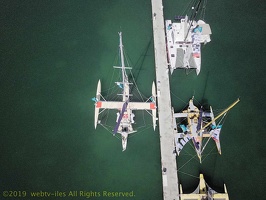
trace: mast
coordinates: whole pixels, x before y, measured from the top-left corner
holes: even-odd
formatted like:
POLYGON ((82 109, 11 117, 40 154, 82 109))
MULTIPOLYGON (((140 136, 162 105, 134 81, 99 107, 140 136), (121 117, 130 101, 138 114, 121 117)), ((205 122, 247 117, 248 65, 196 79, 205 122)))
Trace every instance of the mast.
POLYGON ((125 70, 124 54, 123 49, 122 36, 122 32, 119 32, 120 42, 119 46, 120 50, 121 64, 122 73, 123 79, 123 86, 125 82, 128 82, 127 77, 125 70))
POLYGON ((128 78, 126 73, 126 69, 124 59, 123 45, 122 40, 122 32, 117 33, 119 34, 120 42, 119 46, 120 50, 121 63, 122 77, 123 81, 122 79, 123 89, 123 101, 125 102, 129 100, 129 87, 128 78))
POLYGON ((196 7, 195 12, 191 14, 191 22, 189 27, 185 38, 184 40, 185 42, 187 38, 191 27, 193 22, 197 15, 200 5, 202 0, 199 0, 199 1, 196 7))

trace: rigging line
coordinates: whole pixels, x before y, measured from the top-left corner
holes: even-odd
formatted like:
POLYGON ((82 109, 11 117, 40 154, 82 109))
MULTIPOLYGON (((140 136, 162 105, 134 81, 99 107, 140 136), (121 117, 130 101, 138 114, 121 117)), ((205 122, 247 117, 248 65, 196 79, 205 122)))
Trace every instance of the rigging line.
MULTIPOLYGON (((144 109, 152 118, 153 116, 153 114, 149 112, 149 110, 144 109)), ((143 115, 144 115, 144 114, 143 113, 143 115)))
MULTIPOLYGON (((214 112, 219 114, 215 114, 218 115, 222 113, 222 112, 226 110, 227 109, 215 109, 214 112)), ((227 113, 231 110, 229 110, 224 113, 227 113)))
POLYGON ((125 47, 123 47, 124 57, 126 61, 126 63, 128 67, 133 66, 129 63, 132 63, 127 53, 127 49, 126 51, 125 47))
POLYGON ((133 94, 132 93, 132 97, 134 97, 133 101, 137 101, 142 102, 141 98, 140 97, 133 94))
POLYGON ((143 110, 142 112, 142 116, 143 120, 142 120, 144 123, 144 125, 140 127, 145 127, 146 125, 145 114, 143 110))
POLYGON ((117 99, 117 97, 120 92, 119 88, 117 86, 113 88, 112 92, 109 96, 110 99, 117 99))
POLYGON ((186 104, 187 107, 187 102, 186 102, 180 98, 176 95, 170 90, 171 94, 175 97, 181 101, 186 104))
MULTIPOLYGON (((131 70, 129 70, 130 72, 130 74, 132 78, 134 85, 137 90, 138 94, 139 94, 141 99, 142 99, 143 102, 145 100, 143 99, 141 94, 136 83, 136 81, 131 70)), ((129 60, 127 54, 126 55, 126 50, 124 49, 125 58, 128 66, 130 66, 129 60)))
POLYGON ((209 142, 211 138, 212 134, 210 134, 210 136, 207 141, 204 145, 201 151, 201 154, 203 152, 209 142))
POLYGON ((238 99, 228 107, 222 112, 212 120, 199 130, 196 132, 198 133, 202 130, 203 130, 207 127, 214 121, 221 117, 221 116, 227 112, 237 104, 240 100, 241 99, 238 99))
MULTIPOLYGON (((113 87, 111 88, 112 81, 114 76, 114 70, 113 70, 112 77, 111 77, 111 81, 110 81, 109 88, 113 89, 112 88, 115 88, 113 87)), ((110 89, 108 89, 108 93, 107 93, 107 96, 109 96, 109 93, 110 93, 110 89)))
MULTIPOLYGON (((177 126, 179 126, 182 122, 187 120, 187 118, 183 118, 178 124, 177 122, 177 126)), ((175 118, 175 120, 176 120, 176 119, 175 118)))
POLYGON ((110 130, 114 127, 106 124, 104 124, 102 122, 102 126, 103 125, 108 129, 110 130))
POLYGON ((230 112, 228 111, 225 113, 224 113, 222 117, 217 124, 216 127, 220 125, 222 122, 223 120, 223 124, 227 116, 227 112, 230 112))
POLYGON ((98 115, 99 115, 105 111, 107 109, 105 108, 101 111, 100 111, 98 115))
POLYGON ((196 155, 195 155, 191 158, 184 164, 179 168, 178 168, 177 172, 181 171, 179 170, 181 169, 194 158, 196 155))
POLYGON ((100 95, 104 100, 105 101, 107 100, 102 96, 101 92, 100 95))
POLYGON ((113 82, 115 69, 113 69, 113 72, 112 77, 110 83, 110 85, 108 89, 103 91, 103 92, 108 91, 106 98, 110 97, 108 98, 110 98, 111 95, 116 94, 117 94, 118 87, 116 86, 118 85, 114 85, 112 88, 111 85, 113 82))
MULTIPOLYGON (((209 155, 218 155, 220 153, 216 152, 216 154, 214 151, 213 153, 209 153, 209 155)), ((206 155, 207 155, 207 154, 206 153, 206 155)))
MULTIPOLYGON (((147 126, 146 123, 144 115, 144 112, 142 112, 143 114, 143 119, 144 125, 140 126, 137 128, 135 129, 138 130, 142 128, 147 126)), ((150 124, 150 126, 151 126, 151 125, 150 124)), ((148 126, 148 128, 149 128, 149 127, 148 126)))
MULTIPOLYGON (((182 156, 193 156, 193 154, 187 153, 182 153, 182 156)), ((182 151, 184 151, 183 149, 182 151)))
POLYGON ((192 177, 194 178, 201 179, 197 176, 195 176, 191 174, 185 172, 179 171, 179 172, 192 177))
MULTIPOLYGON (((210 134, 210 136, 207 141, 203 147, 201 152, 203 152, 207 145, 213 134, 214 133, 210 134)), ((219 126, 221 122, 225 117, 227 113, 225 113, 221 120, 219 122, 217 126, 219 126)))
MULTIPOLYGON (((112 89, 116 88, 114 87, 116 86, 112 87, 111 86, 113 83, 114 76, 115 72, 115 68, 114 70, 113 68, 112 73, 113 71, 109 86, 109 89, 106 91, 108 91, 107 95, 108 97, 110 93, 110 89, 112 94, 113 89, 112 91, 112 89)), ((115 56, 115 58, 113 64, 114 67, 117 62, 118 64, 119 53, 115 56)))
MULTIPOLYGON (((147 101, 146 102, 150 99, 148 98, 144 95, 141 93, 142 94, 137 93, 133 92, 135 93, 132 93, 133 97, 134 97, 138 100, 141 101, 143 101, 143 97, 142 99, 139 97, 144 96, 145 99, 146 97, 147 101)), ((134 87, 133 86, 133 88, 134 88, 134 87)))
POLYGON ((144 126, 146 126, 146 122, 144 114, 144 112, 142 112, 142 116, 144 124, 144 126))
POLYGON ((143 132, 151 127, 153 125, 150 125, 148 126, 144 129, 133 134, 131 134, 127 137, 131 138, 143 132))
POLYGON ((202 17, 203 21, 204 20, 206 11, 207 4, 207 0, 204 0, 203 8, 202 17))
POLYGON ((151 97, 153 97, 151 96, 148 98, 147 97, 147 96, 143 94, 143 93, 139 91, 141 97, 142 97, 144 103, 144 99, 144 98, 148 100, 145 101, 146 103, 150 98, 151 97))
POLYGON ((194 0, 190 0, 192 1, 189 1, 186 7, 181 14, 182 15, 184 15, 187 11, 188 13, 188 9, 189 11, 192 6, 190 6, 194 4, 194 0))
POLYGON ((109 127, 110 129, 114 127, 112 126, 107 124, 108 118, 109 118, 109 114, 111 110, 107 109, 103 109, 106 110, 105 114, 103 114, 104 119, 103 120, 104 123, 99 123, 105 126, 106 128, 109 127))
POLYGON ((139 94, 142 101, 144 101, 144 100, 140 92, 135 80, 133 75, 130 69, 130 73, 133 79, 132 79, 134 83, 138 93, 139 94))
MULTIPOLYGON (((100 93, 105 92, 107 91, 109 93, 110 90, 116 87, 117 86, 112 86, 114 87, 109 87, 108 89, 100 91, 102 92, 100 93)), ((108 94, 107 95, 108 97, 108 94)))
POLYGON ((196 20, 196 17, 198 13, 198 11, 200 7, 201 1, 203 0, 199 0, 199 1, 195 7, 193 7, 193 11, 191 15, 191 18, 189 22, 189 27, 185 37, 185 40, 183 41, 186 41, 189 33, 191 30, 192 24, 193 26, 193 21, 196 20))
MULTIPOLYGON (((145 124, 143 125, 142 125, 136 128, 137 132, 140 128, 141 129, 145 127, 150 128, 146 126, 148 125, 145 124)), ((148 126, 153 126, 151 124, 148 126)))
POLYGON ((118 95, 117 94, 119 93, 117 89, 116 91, 111 93, 111 94, 108 95, 110 96, 106 96, 106 99, 109 99, 109 101, 113 101, 117 99, 118 99, 118 95))
MULTIPOLYGON (((187 68, 185 68, 185 72, 187 76, 190 74, 194 71, 194 69, 191 69, 187 67, 187 68)), ((195 70, 196 70, 196 69, 195 70)))
POLYGON ((127 49, 126 51, 125 46, 123 49, 125 61, 126 61, 126 65, 129 67, 133 65, 130 64, 133 62, 131 62, 129 57, 127 53, 127 49))
MULTIPOLYGON (((193 143, 189 141, 189 143, 188 141, 189 145, 194 149, 192 150, 196 150, 194 145, 190 144, 193 143)), ((191 140, 192 142, 192 139, 191 140)))
POLYGON ((142 52, 138 59, 136 63, 135 65, 134 63, 134 69, 137 69, 135 68, 138 64, 140 60, 140 65, 138 66, 140 66, 136 75, 135 78, 137 80, 141 71, 143 67, 143 64, 147 55, 147 53, 149 50, 152 39, 152 36, 148 43, 147 47, 145 48, 143 54, 142 52))
MULTIPOLYGON (((193 155, 194 154, 185 153, 181 155, 184 156, 188 156, 192 157, 193 155)), ((198 161, 197 157, 194 157, 194 160, 197 161, 198 161)))
MULTIPOLYGON (((141 93, 139 89, 136 94, 137 94, 141 97, 145 97, 143 98, 148 99, 142 92, 141 93)), ((133 85, 132 89, 138 89, 136 82, 135 80, 135 85, 133 85)), ((144 100, 143 99, 143 101, 144 101, 144 100)))
POLYGON ((225 113, 221 119, 220 121, 219 121, 217 126, 219 126, 222 122, 223 118, 224 120, 224 122, 227 116, 227 113, 225 113))
POLYGON ((136 135, 145 131, 148 129, 150 129, 152 126, 152 124, 147 124, 149 125, 142 126, 136 129, 136 130, 143 129, 139 131, 134 134, 135 135, 136 135))
MULTIPOLYGON (((110 133, 113 135, 113 132, 112 132, 106 127, 102 124, 100 122, 100 125, 110 133)), ((113 136, 119 140, 120 140, 122 139, 115 135, 113 136)))
MULTIPOLYGON (((201 108, 202 104, 195 98, 194 98, 196 103, 200 105, 201 108)), ((194 90, 194 92, 195 92, 195 91, 194 90)))
POLYGON ((108 109, 106 117, 106 121, 105 121, 106 123, 109 117, 110 110, 108 109))
POLYGON ((119 89, 117 86, 115 90, 114 88, 113 91, 111 94, 109 94, 108 98, 111 100, 117 99, 118 97, 117 93, 118 95, 119 93, 119 89))
POLYGON ((144 125, 142 125, 136 128, 135 130, 137 130, 138 132, 138 130, 143 128, 147 126, 145 123, 144 125))
POLYGON ((201 100, 203 104, 203 102, 205 96, 206 90, 208 83, 207 85, 209 76, 209 72, 208 70, 206 77, 203 89, 203 92, 201 100))
MULTIPOLYGON (((186 154, 187 155, 193 157, 194 155, 189 153, 189 152, 183 149, 183 150, 186 154)), ((196 158, 195 160, 197 160, 196 158)))
MULTIPOLYGON (((206 153, 206 157, 204 159, 203 158, 201 162, 202 164, 204 160, 210 155, 211 155, 211 153, 216 146, 214 146, 211 151, 207 154, 206 153)), ((217 152, 217 154, 218 154, 218 153, 217 152)), ((202 156, 203 156, 203 155, 202 154, 202 156)))
MULTIPOLYGON (((108 111, 104 113, 102 118, 104 118, 104 123, 101 123, 107 125, 108 116, 110 111, 109 109, 106 110, 108 111), (106 116, 107 116, 107 117, 106 118, 106 116)), ((105 111, 106 109, 102 110, 105 111)), ((102 112, 101 111, 101 113, 102 113, 102 112)))
MULTIPOLYGON (((147 98, 146 102, 145 100, 146 103, 154 96, 149 96, 151 97, 147 98)), ((154 102, 153 100, 152 102, 154 102)))

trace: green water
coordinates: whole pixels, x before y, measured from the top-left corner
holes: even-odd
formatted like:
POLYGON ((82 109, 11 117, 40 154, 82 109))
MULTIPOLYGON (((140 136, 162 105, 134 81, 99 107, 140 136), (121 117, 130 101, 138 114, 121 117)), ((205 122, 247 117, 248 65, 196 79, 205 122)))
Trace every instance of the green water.
MULTIPOLYGON (((90 99, 95 96, 97 81, 101 78, 103 90, 110 86, 110 76, 118 48, 118 31, 123 31, 124 44, 131 61, 139 88, 144 95, 150 95, 152 81, 155 79, 151 13, 151 4, 149 0, 142 0, 52 1, 8 0, 0 2, 0 35, 1 69, 0 73, 1 91, 1 138, 0 199, 4 199, 3 191, 27 191, 27 199, 39 199, 30 196, 32 192, 61 192, 68 195, 70 191, 78 191, 79 197, 61 197, 63 199, 87 199, 79 191, 86 191, 97 196, 89 199, 116 199, 109 197, 103 197, 103 191, 118 192, 133 192, 135 197, 119 199, 162 199, 162 192, 159 135, 150 128, 128 140, 128 149, 121 153, 121 142, 100 126, 94 131, 94 105, 90 99)), ((181 110, 192 95, 203 105, 211 105, 215 109, 223 109, 240 96, 241 101, 228 115, 221 135, 222 155, 212 154, 206 158, 201 166, 195 159, 184 165, 191 157, 184 154, 178 158, 180 180, 186 191, 191 191, 197 184, 198 179, 188 176, 183 172, 197 176, 202 171, 205 175, 206 179, 216 190, 221 191, 223 182, 226 183, 231 200, 260 199, 265 185, 265 156, 264 135, 266 131, 263 125, 265 105, 265 60, 264 51, 265 3, 261 1, 209 1, 205 18, 212 28, 212 42, 202 48, 202 69, 198 78, 193 72, 187 76, 183 70, 176 70, 171 78, 172 103, 176 111, 181 110)), ((174 15, 183 10, 184 1, 164 1, 165 18, 172 19, 174 15)), ((60 199, 58 196, 46 199, 60 199)))

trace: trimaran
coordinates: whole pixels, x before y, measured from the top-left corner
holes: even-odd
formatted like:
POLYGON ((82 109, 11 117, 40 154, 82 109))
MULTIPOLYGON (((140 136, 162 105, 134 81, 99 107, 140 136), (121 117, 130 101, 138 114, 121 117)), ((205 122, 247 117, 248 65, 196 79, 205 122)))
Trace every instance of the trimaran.
POLYGON ((227 108, 215 117, 211 106, 209 112, 203 110, 202 108, 198 109, 193 103, 194 96, 190 101, 187 109, 180 113, 173 113, 173 121, 175 133, 175 140, 176 152, 179 156, 179 154, 185 145, 185 144, 192 140, 193 145, 201 163, 202 154, 210 138, 211 138, 215 141, 218 152, 221 154, 220 138, 219 138, 222 125, 220 123, 216 124, 216 120, 220 118, 225 116, 227 112, 237 104, 240 100, 239 98, 227 108), (187 124, 181 124, 180 127, 183 131, 179 133, 176 121, 177 118, 187 118, 187 124), (203 146, 203 138, 209 138, 206 144, 203 146))
POLYGON ((114 66, 114 68, 121 69, 122 77, 122 81, 115 83, 122 89, 122 93, 117 95, 123 96, 122 97, 121 101, 107 101, 101 94, 101 80, 98 81, 96 96, 93 100, 95 101, 95 118, 94 125, 96 130, 97 125, 99 122, 98 117, 101 112, 106 109, 113 109, 118 110, 117 115, 116 124, 113 130, 114 135, 118 133, 121 134, 122 142, 122 150, 125 151, 127 147, 127 139, 129 134, 136 132, 133 128, 134 120, 134 116, 133 110, 142 110, 151 111, 150 115, 152 116, 153 125, 154 131, 156 126, 156 92, 154 82, 152 85, 152 97, 148 98, 146 102, 134 102, 130 101, 130 96, 132 96, 130 93, 130 83, 127 76, 126 69, 131 69, 131 67, 127 67, 125 66, 123 45, 122 40, 122 32, 119 32, 119 46, 121 62, 121 66, 114 66))

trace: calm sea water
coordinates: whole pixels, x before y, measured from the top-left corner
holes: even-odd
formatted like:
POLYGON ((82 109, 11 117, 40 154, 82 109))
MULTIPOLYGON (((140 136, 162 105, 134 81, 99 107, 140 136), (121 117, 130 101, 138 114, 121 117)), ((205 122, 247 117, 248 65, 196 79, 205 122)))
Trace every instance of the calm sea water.
MULTIPOLYGON (((86 199, 79 191, 85 191, 87 195, 95 195, 90 199, 111 199, 103 196, 103 192, 134 192, 134 199, 162 199, 162 191, 159 134, 148 128, 128 140, 128 150, 121 153, 121 141, 115 138, 102 127, 94 128, 94 105, 90 99, 95 96, 97 81, 101 78, 103 90, 109 88, 111 79, 112 70, 118 47, 118 30, 123 32, 124 45, 129 56, 139 88, 146 97, 150 95, 152 82, 155 78, 152 29, 151 2, 147 0, 52 1, 8 0, 1 1, 0 23, 1 81, 1 147, 0 190, 2 199, 5 191, 26 191, 28 199, 32 199, 31 192, 49 192, 68 196, 70 191, 78 191, 78 197, 64 197, 64 199, 86 199)), ((177 112, 186 106, 186 102, 194 95, 198 102, 207 108, 210 104, 215 109, 224 109, 240 96, 241 101, 227 116, 221 136, 222 156, 218 155, 211 145, 207 148, 204 162, 200 165, 198 161, 185 153, 178 158, 179 177, 185 191, 189 192, 195 189, 198 182, 197 177, 201 171, 210 185, 220 192, 225 181, 231 200, 260 199, 265 183, 265 155, 264 135, 266 131, 263 125, 265 105, 265 60, 264 51, 265 3, 261 1, 209 1, 204 19, 212 26, 212 42, 202 48, 202 69, 198 78, 193 71, 188 76, 183 70, 176 70, 171 78, 172 104, 177 112)), ((181 12, 186 5, 185 1, 164 1, 165 18, 169 19, 181 12)), ((186 152, 193 153, 188 145, 186 152)))

